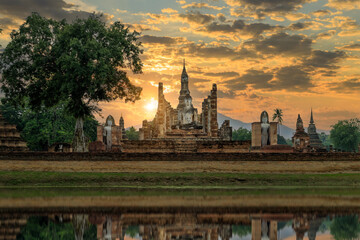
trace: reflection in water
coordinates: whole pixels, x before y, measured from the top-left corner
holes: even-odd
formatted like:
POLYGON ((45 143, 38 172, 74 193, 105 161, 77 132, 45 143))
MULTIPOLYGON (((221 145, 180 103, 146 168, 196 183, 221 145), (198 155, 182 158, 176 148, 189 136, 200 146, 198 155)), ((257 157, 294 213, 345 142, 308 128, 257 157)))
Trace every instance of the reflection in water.
POLYGON ((332 214, 328 215, 308 214, 257 214, 242 213, 226 214, 185 213, 153 214, 128 214, 105 215, 99 214, 50 214, 45 216, 33 215, 2 215, 1 224, 1 239, 73 239, 78 240, 82 239, 127 240, 135 239, 150 240, 194 239, 215 240, 275 240, 279 239, 296 240, 300 239, 309 240, 317 240, 333 239, 338 240, 359 238, 360 228, 359 218, 357 214, 345 215, 332 214))

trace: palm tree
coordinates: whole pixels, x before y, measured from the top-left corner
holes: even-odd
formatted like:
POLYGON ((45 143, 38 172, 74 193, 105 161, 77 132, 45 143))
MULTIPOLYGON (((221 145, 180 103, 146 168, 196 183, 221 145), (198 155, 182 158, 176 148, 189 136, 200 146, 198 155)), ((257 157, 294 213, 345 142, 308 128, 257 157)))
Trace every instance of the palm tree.
MULTIPOLYGON (((282 109, 277 108, 273 110, 275 111, 274 112, 272 120, 273 120, 273 121, 277 119, 278 120, 278 124, 282 125, 283 120, 282 116, 283 118, 283 114, 282 109)), ((280 125, 279 127, 279 136, 280 134, 280 125)))

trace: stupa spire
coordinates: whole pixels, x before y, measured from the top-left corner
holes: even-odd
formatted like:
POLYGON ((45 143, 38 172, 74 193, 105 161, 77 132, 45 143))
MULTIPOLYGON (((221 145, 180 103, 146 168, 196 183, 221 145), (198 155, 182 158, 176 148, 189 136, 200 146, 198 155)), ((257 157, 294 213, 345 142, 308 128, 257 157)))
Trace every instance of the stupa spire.
POLYGON ((183 59, 183 65, 182 78, 186 78, 184 77, 188 78, 188 76, 186 70, 185 59, 183 59))
POLYGON ((311 107, 311 113, 310 124, 314 124, 313 116, 313 112, 311 107))

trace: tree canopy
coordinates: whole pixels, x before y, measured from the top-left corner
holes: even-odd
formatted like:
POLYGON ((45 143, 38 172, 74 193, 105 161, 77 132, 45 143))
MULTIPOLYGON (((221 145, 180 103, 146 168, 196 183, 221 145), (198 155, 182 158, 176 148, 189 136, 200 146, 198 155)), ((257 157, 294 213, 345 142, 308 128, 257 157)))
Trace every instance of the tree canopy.
POLYGON ((351 216, 346 216, 336 217, 333 221, 330 226, 330 231, 332 235, 333 235, 335 240, 343 240, 358 239, 360 231, 360 226, 359 222, 358 217, 357 215, 349 215, 351 216))
POLYGON ((275 121, 277 119, 279 124, 282 124, 283 120, 283 114, 282 109, 277 108, 273 110, 275 111, 274 112, 272 120, 275 121))
MULTIPOLYGON (((0 106, 0 109, 3 116, 8 122, 16 125, 18 130, 21 132, 21 136, 26 142, 29 149, 33 151, 44 151, 48 150, 48 147, 55 143, 71 143, 74 135, 74 125, 76 121, 75 117, 68 114, 65 109, 65 103, 60 103, 52 108, 43 108, 36 112, 32 110, 26 105, 23 107, 15 107, 9 104, 4 104, 0 106)), ((97 137, 96 128, 98 123, 93 116, 86 116, 84 122, 84 130, 90 141, 95 141, 97 137)))
POLYGON ((240 127, 239 129, 235 130, 233 130, 232 136, 232 140, 239 141, 251 140, 251 131, 248 130, 244 128, 240 127))
MULTIPOLYGON (((53 221, 47 217, 31 216, 27 221, 26 226, 22 227, 20 232, 17 236, 16 240, 75 240, 75 233, 73 224, 71 222, 67 223, 58 223, 53 221)), ((95 225, 88 224, 88 226, 85 230, 83 237, 83 239, 96 240, 97 238, 97 230, 95 225)))
POLYGON ((65 110, 77 119, 74 142, 79 146, 78 151, 84 150, 83 119, 94 112, 102 110, 98 107, 98 102, 114 100, 118 98, 128 101, 135 101, 140 98, 141 88, 133 85, 127 75, 127 68, 134 73, 142 73, 142 64, 140 57, 142 51, 137 32, 130 32, 120 21, 108 26, 102 20, 101 16, 93 15, 86 19, 78 19, 71 23, 44 18, 34 12, 19 29, 11 33, 11 39, 0 58, 0 68, 2 89, 5 94, 4 102, 17 106, 24 104, 24 99, 28 97, 30 109, 40 110, 44 107, 52 107, 61 102, 66 102, 65 110))
POLYGON ((126 135, 129 140, 139 140, 139 131, 137 131, 133 126, 131 127, 127 130, 126 131, 126 135))
POLYGON ((359 126, 360 120, 358 119, 352 119, 350 120, 342 120, 332 126, 332 128, 330 132, 330 137, 331 141, 335 146, 336 149, 340 149, 344 151, 352 152, 353 151, 357 151, 360 140, 360 135, 359 126))

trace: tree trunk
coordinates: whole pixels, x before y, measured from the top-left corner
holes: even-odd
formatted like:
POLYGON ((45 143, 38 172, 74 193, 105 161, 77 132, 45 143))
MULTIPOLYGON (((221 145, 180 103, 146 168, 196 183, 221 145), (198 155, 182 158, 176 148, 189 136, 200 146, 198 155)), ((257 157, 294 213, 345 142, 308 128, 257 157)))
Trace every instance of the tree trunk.
POLYGON ((88 145, 87 140, 84 133, 84 117, 78 117, 76 121, 74 138, 73 141, 73 151, 76 152, 88 152, 88 145))
POLYGON ((72 220, 74 229, 75 236, 75 240, 83 240, 83 237, 85 230, 88 218, 88 217, 89 216, 80 214, 76 214, 74 215, 72 220))

